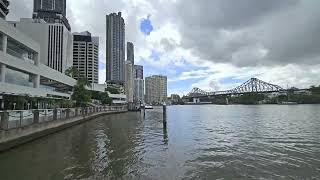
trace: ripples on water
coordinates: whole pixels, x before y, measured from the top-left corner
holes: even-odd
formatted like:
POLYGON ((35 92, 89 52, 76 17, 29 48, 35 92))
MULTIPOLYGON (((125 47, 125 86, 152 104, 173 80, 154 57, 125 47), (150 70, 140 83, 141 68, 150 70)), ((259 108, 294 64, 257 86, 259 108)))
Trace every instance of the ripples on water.
POLYGON ((206 106, 172 106, 167 109, 167 128, 163 128, 163 117, 161 108, 147 111, 145 118, 138 113, 130 113, 113 115, 100 118, 33 142, 0 154, 0 173, 3 179, 143 179, 320 179, 320 106, 316 105, 294 106, 219 106, 210 105, 206 106))

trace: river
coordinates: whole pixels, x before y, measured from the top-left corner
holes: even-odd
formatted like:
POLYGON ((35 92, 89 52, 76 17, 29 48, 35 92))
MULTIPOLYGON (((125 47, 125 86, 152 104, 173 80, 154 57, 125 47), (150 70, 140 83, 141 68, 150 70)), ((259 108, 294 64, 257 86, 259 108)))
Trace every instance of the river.
POLYGON ((7 180, 29 180, 92 179, 231 179, 320 179, 320 105, 260 105, 256 106, 234 105, 225 106, 206 105, 202 106, 167 106, 167 128, 163 128, 163 119, 162 108, 147 111, 145 117, 139 113, 135 112, 105 116, 31 142, 0 154, 0 179, 7 180))

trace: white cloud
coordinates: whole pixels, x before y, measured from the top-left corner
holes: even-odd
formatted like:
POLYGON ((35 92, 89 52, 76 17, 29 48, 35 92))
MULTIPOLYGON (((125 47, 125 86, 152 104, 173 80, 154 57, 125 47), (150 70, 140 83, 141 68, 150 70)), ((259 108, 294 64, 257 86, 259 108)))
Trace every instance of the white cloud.
MULTIPOLYGON (((316 35, 320 28, 318 21, 319 8, 319 1, 282 0, 284 1, 272 0, 261 2, 253 0, 246 0, 237 2, 221 0, 206 0, 200 1, 184 0, 68 0, 68 17, 74 31, 84 31, 88 30, 94 35, 100 37, 100 61, 105 63, 105 15, 114 12, 122 11, 126 24, 126 40, 135 43, 135 54, 136 62, 148 65, 153 68, 167 69, 171 75, 175 67, 191 67, 195 69, 179 73, 174 78, 170 78, 170 82, 200 79, 197 83, 190 84, 189 90, 176 88, 168 92, 188 92, 194 86, 210 90, 224 90, 236 86, 237 84, 220 83, 223 78, 233 77, 244 81, 254 76, 266 81, 285 86, 307 87, 313 84, 320 84, 319 74, 320 70, 319 36, 316 35), (140 32, 140 23, 142 19, 149 17, 154 29, 148 37, 140 32), (160 53, 159 60, 154 60, 150 57, 153 50, 160 53)), ((31 17, 33 0, 11 0, 11 14, 8 19, 17 19, 21 17, 31 17)), ((105 69, 99 72, 101 82, 105 81, 105 69)))
POLYGON ((104 84, 106 80, 106 69, 102 69, 104 70, 99 70, 99 84, 104 84))

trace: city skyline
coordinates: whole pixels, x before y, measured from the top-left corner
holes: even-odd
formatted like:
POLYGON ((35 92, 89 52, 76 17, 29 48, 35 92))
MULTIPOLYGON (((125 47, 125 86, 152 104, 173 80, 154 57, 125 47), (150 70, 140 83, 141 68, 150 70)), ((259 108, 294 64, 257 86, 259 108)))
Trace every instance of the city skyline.
POLYGON ((317 34, 320 30, 319 15, 320 1, 312 0, 240 0, 154 0, 0 0, 0 166, 2 179, 212 179, 320 179, 319 157, 320 111, 320 45, 317 34))
MULTIPOLYGON (((168 75, 168 94, 174 93, 185 94, 195 86, 207 90, 225 90, 233 87, 252 77, 256 77, 267 82, 273 82, 284 87, 293 86, 304 88, 319 84, 319 78, 315 75, 319 74, 319 54, 313 51, 318 47, 306 35, 305 40, 301 39, 305 35, 313 34, 318 26, 312 26, 317 21, 313 18, 309 18, 307 22, 304 17, 317 17, 311 14, 317 14, 318 2, 304 1, 285 1, 281 2, 273 1, 261 3, 260 7, 268 7, 257 12, 251 9, 238 9, 239 5, 229 6, 228 2, 222 3, 218 1, 194 3, 192 2, 183 4, 179 1, 168 1, 166 5, 156 2, 139 2, 131 9, 132 4, 112 1, 108 3, 108 7, 102 6, 107 2, 93 1, 90 6, 85 2, 71 0, 67 1, 67 16, 74 32, 88 30, 102 38, 100 44, 104 44, 105 28, 103 17, 109 13, 122 11, 127 28, 126 40, 134 43, 136 49, 135 54, 135 62, 144 66, 146 76, 154 74, 161 74, 168 75), (203 12, 194 12, 183 18, 180 13, 173 13, 176 8, 188 10, 190 5, 201 7, 214 7, 223 9, 229 16, 223 17, 214 10, 215 16, 207 16, 209 9, 204 8, 203 12), (285 13, 298 17, 295 23, 289 22, 285 13), (284 34, 277 30, 282 28, 285 23, 291 30, 284 34), (80 13, 86 8, 94 13, 88 15, 80 13), (196 31, 196 27, 204 27, 206 23, 208 27, 196 31), (302 28, 298 26, 299 22, 306 22, 302 28), (275 37, 267 41, 266 38, 274 34, 275 37), (237 19, 241 26, 232 20, 237 19), (184 26, 187 31, 180 31, 184 26), (306 73, 305 69, 310 69, 306 73), (300 49, 305 51, 297 51, 300 49)), ((22 17, 30 17, 32 13, 32 8, 28 3, 33 1, 27 0, 20 4, 13 0, 10 7, 11 11, 7 19, 12 20, 22 17)), ((105 65, 103 61, 105 57, 105 46, 100 46, 100 75, 105 76, 105 65)), ((104 81, 102 76, 99 83, 104 81)), ((249 1, 245 3, 256 3, 249 1)), ((246 5, 241 7, 250 7, 246 5)))

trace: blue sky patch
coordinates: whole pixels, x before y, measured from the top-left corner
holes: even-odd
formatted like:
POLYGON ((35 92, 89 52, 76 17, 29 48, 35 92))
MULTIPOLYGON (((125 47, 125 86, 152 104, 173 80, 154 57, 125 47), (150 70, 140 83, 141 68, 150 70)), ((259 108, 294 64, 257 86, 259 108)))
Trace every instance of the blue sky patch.
POLYGON ((218 81, 222 84, 232 84, 243 83, 244 81, 240 79, 238 79, 234 77, 225 77, 227 78, 223 78, 220 80, 218 81))
POLYGON ((100 61, 99 62, 99 70, 103 70, 107 68, 106 67, 105 63, 104 63, 100 61))
POLYGON ((150 34, 153 30, 153 28, 152 23, 150 19, 150 14, 147 18, 143 18, 141 21, 140 26, 140 31, 146 35, 150 35, 150 34))
POLYGON ((160 60, 160 58, 161 54, 155 50, 152 50, 150 58, 151 58, 156 61, 160 60))

